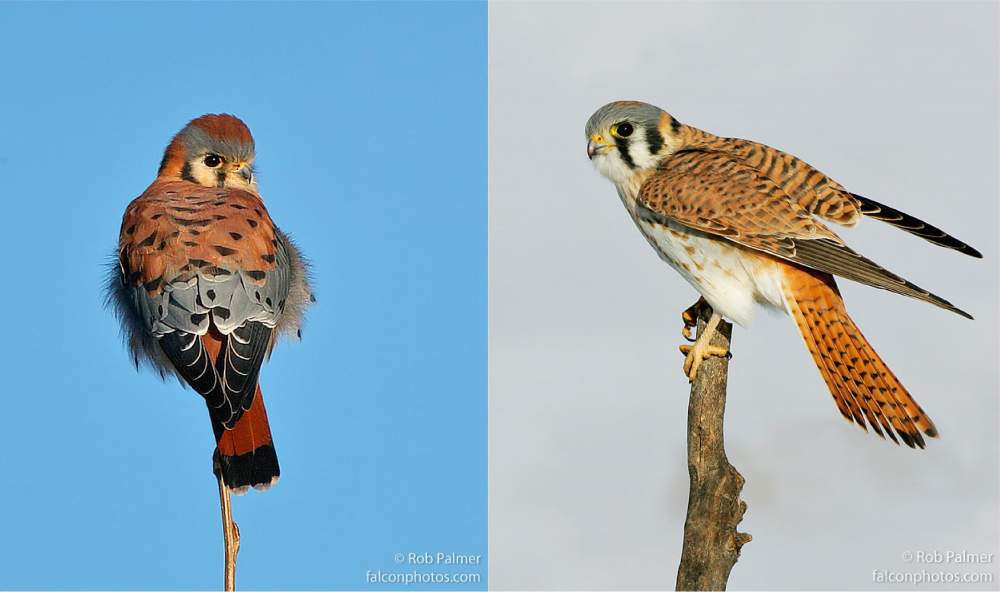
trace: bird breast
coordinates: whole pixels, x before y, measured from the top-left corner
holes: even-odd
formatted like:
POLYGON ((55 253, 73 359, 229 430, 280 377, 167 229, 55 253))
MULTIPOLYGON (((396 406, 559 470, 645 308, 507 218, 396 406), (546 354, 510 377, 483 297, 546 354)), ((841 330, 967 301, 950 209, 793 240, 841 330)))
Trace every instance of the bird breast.
POLYGON ((709 303, 721 315, 743 326, 751 324, 757 304, 786 311, 782 287, 780 265, 771 258, 727 240, 704 233, 671 220, 661 224, 635 215, 634 200, 628 199, 628 195, 622 191, 622 198, 639 230, 662 259, 684 277, 709 303))

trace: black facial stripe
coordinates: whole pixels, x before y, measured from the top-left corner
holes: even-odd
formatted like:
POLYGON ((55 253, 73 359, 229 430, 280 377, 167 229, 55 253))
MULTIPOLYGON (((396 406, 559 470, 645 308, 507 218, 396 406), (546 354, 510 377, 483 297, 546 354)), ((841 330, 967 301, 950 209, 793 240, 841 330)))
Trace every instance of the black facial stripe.
POLYGON ((181 178, 186 181, 195 182, 195 180, 192 174, 192 170, 190 162, 185 162, 181 170, 181 178))
POLYGON ((218 170, 216 174, 217 178, 217 187, 225 187, 226 172, 222 170, 218 170))
POLYGON ((615 137, 616 145, 625 164, 631 169, 635 169, 635 164, 628 150, 628 142, 625 138, 615 137))
POLYGON ((646 134, 646 138, 649 148, 650 154, 654 155, 658 154, 663 145, 664 141, 663 136, 655 126, 651 125, 645 128, 646 134))
POLYGON ((671 127, 672 131, 676 134, 680 129, 681 125, 679 121, 671 115, 671 127))

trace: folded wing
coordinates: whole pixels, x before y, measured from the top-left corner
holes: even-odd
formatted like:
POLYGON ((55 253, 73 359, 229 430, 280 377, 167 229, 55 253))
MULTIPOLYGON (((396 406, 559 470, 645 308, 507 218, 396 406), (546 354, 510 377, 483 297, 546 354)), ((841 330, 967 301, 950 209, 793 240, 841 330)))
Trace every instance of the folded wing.
POLYGON ((758 169, 726 153, 714 151, 686 150, 675 154, 642 185, 637 202, 637 214, 651 221, 663 223, 672 220, 693 228, 800 265, 922 300, 966 317, 972 317, 945 300, 892 273, 854 251, 772 179, 758 169))

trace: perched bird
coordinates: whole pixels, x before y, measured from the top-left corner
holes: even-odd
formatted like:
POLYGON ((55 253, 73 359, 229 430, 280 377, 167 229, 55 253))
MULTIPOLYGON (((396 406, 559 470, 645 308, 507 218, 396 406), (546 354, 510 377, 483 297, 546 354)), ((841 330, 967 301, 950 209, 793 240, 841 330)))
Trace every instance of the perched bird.
POLYGON ((681 346, 685 373, 693 381, 704 357, 729 353, 709 343, 722 316, 747 326, 758 303, 791 314, 842 415, 866 429, 866 420, 876 433, 923 448, 923 435, 937 436, 933 423, 871 346, 848 315, 834 275, 932 303, 968 318, 972 317, 945 300, 888 271, 851 249, 820 219, 850 227, 866 216, 888 223, 931 242, 980 259, 981 253, 937 228, 914 217, 851 192, 796 157, 753 141, 719 137, 682 123, 656 106, 634 101, 617 101, 599 108, 586 123, 587 153, 599 173, 611 180, 635 224, 660 257, 693 285, 703 298, 682 314, 685 338, 706 301, 714 313, 692 346, 681 346))
POLYGON ((261 200, 253 168, 255 149, 251 132, 241 120, 228 114, 208 114, 191 121, 169 142, 154 182, 127 207, 122 222, 114 271, 109 276, 108 297, 118 316, 135 365, 148 363, 164 377, 171 372, 205 398, 217 444, 213 470, 234 493, 244 493, 250 487, 265 490, 277 482, 280 472, 258 379, 262 364, 281 334, 299 334, 304 310, 313 300, 306 265, 300 251, 274 223, 261 200))

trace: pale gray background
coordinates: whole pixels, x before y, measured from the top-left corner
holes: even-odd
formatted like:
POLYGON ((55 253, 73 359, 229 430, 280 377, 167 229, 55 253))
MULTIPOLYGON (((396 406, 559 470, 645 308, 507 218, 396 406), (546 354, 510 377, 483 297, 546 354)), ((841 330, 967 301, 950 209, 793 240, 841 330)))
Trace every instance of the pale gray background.
POLYGON ((980 261, 932 245, 873 220, 839 232, 863 253, 975 314, 973 322, 913 300, 844 281, 843 292, 854 319, 937 424, 943 437, 917 452, 865 433, 842 419, 789 318, 761 314, 750 331, 736 328, 727 417, 727 447, 732 461, 748 479, 743 495, 750 507, 742 527, 754 536, 732 574, 730 589, 891 589, 872 580, 872 570, 990 571, 992 585, 920 587, 998 588, 997 561, 981 567, 906 564, 903 551, 998 551, 998 400, 997 341, 998 115, 997 4, 918 4, 492 3, 490 12, 490 565, 491 587, 502 589, 652 589, 673 587, 686 505, 685 427, 688 386, 681 373, 679 312, 695 300, 695 291, 658 259, 634 228, 609 182, 594 172, 585 155, 584 123, 595 109, 611 99, 641 99, 660 105, 684 122, 723 135, 755 139, 795 153, 855 191, 936 223, 986 253, 980 261))

